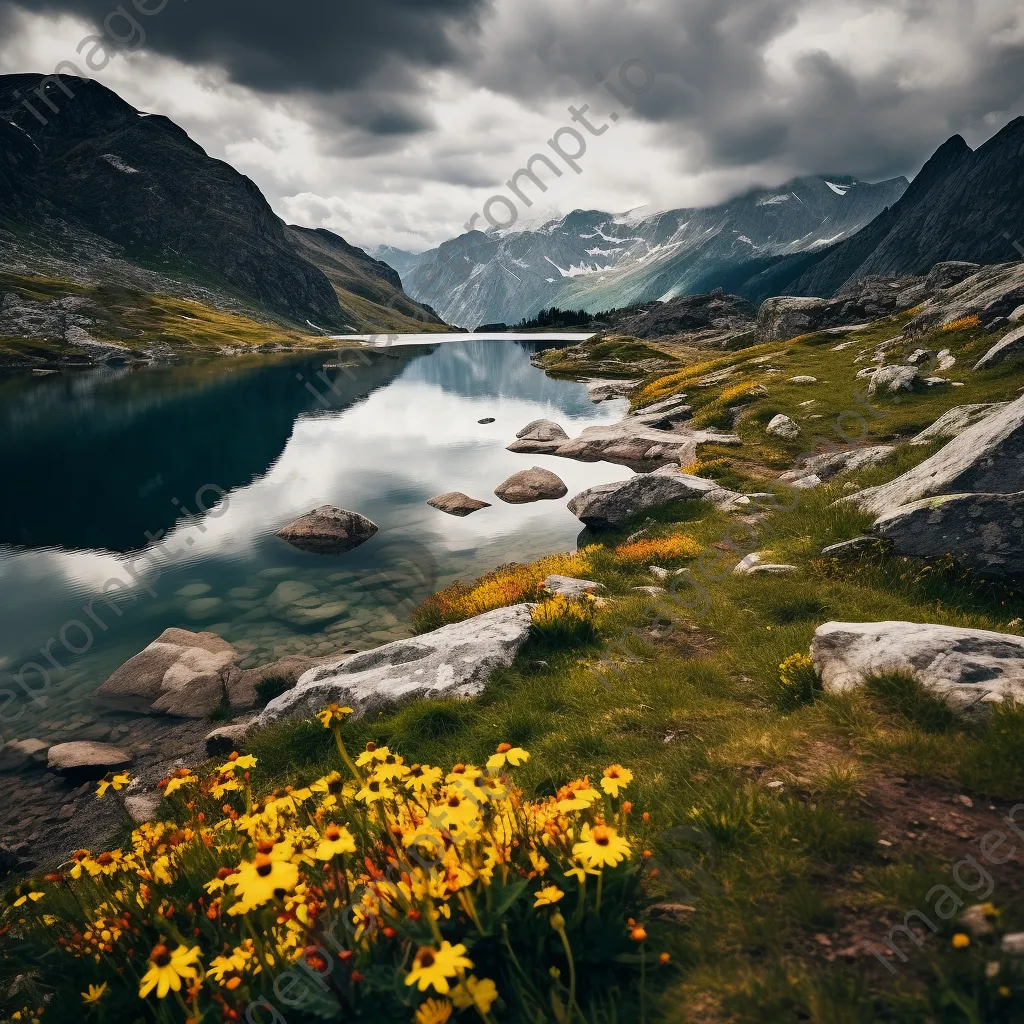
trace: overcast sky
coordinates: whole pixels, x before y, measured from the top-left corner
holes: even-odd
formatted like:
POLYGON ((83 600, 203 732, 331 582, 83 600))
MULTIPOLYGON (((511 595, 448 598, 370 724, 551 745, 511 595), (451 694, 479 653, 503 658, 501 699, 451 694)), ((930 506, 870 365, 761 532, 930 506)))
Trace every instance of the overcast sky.
MULTIPOLYGON (((797 174, 846 173, 872 180, 913 173, 947 137, 960 132, 975 147, 1024 110, 1024 6, 1013 0, 372 0, 122 0, 146 35, 117 15, 118 0, 0 0, 0 72, 49 72, 62 61, 103 63, 104 51, 79 43, 99 27, 112 60, 93 76, 143 110, 165 114, 183 126, 211 155, 226 160, 256 181, 281 217, 304 225, 330 227, 357 245, 391 244, 419 251, 454 235, 533 153, 543 151, 559 128, 572 125, 567 107, 589 104, 588 121, 604 134, 586 136, 587 152, 524 215, 593 207, 618 213, 644 204, 659 209, 715 203, 753 186, 774 186, 797 174), (615 82, 628 61, 631 81, 642 87, 648 68, 654 78, 647 89, 627 107, 598 84, 599 74, 615 82), (115 56, 114 35, 128 41, 115 56)), ((563 147, 571 152, 576 142, 563 134, 563 147)))

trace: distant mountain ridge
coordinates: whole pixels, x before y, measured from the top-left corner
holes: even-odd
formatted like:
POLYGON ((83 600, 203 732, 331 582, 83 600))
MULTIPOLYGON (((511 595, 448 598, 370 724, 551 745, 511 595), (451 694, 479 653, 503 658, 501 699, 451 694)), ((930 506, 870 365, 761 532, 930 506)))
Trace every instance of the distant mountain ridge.
POLYGON ((932 156, 899 201, 856 235, 815 253, 738 267, 726 286, 753 300, 773 295, 834 296, 847 284, 872 276, 922 275, 937 263, 947 261, 999 264, 1019 258, 1024 244, 1024 117, 1016 118, 974 152, 960 135, 948 139, 932 156))
POLYGON ((167 289, 264 312, 302 326, 338 331, 441 323, 436 316, 407 297, 396 274, 337 236, 324 231, 315 245, 298 229, 289 229, 275 214, 255 184, 226 163, 213 159, 169 118, 140 112, 98 82, 66 76, 10 75, 0 77, 0 269, 89 280, 129 278, 152 289, 167 289), (45 124, 24 104, 27 96, 44 115, 45 124))
POLYGON ((716 207, 673 210, 651 215, 641 210, 624 215, 578 210, 530 230, 470 232, 420 255, 385 246, 374 252, 399 270, 409 295, 436 308, 444 320, 471 328, 487 322, 515 322, 550 306, 597 311, 710 290, 724 284, 731 270, 756 258, 769 259, 823 248, 855 233, 900 199, 910 184, 902 177, 872 185, 847 176, 799 178, 777 189, 753 191, 716 207))

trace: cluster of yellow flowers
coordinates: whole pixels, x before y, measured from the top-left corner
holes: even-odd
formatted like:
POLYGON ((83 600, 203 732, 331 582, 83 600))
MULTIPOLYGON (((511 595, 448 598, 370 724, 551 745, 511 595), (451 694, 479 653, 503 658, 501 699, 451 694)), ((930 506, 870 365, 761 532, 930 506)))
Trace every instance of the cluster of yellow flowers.
MULTIPOLYGON (((573 936, 596 926, 616 928, 626 946, 646 940, 646 931, 627 917, 638 893, 641 858, 629 830, 631 805, 621 798, 633 775, 624 766, 610 765, 597 785, 579 778, 544 799, 527 799, 509 773, 529 760, 528 751, 503 742, 483 766, 457 764, 450 770, 406 762, 399 754, 371 742, 354 758, 343 742, 342 725, 352 709, 331 705, 317 716, 333 736, 348 777, 335 770, 304 787, 287 786, 256 800, 249 780, 256 758, 234 754, 206 779, 182 768, 162 784, 177 817, 136 827, 126 848, 96 855, 84 850, 24 895, 6 913, 2 930, 57 945, 70 958, 68 970, 79 1002, 114 1004, 127 1020, 126 997, 153 1001, 159 1020, 245 1020, 247 1006, 273 1005, 287 972, 307 980, 311 994, 347 1017, 371 1007, 375 1020, 440 1024, 465 1010, 490 1022, 494 1007, 562 1006, 570 1017, 579 1012, 573 936)), ((67 1020, 68 1004, 55 997, 41 1019, 67 1020)), ((125 788, 129 776, 120 773, 101 782, 98 795, 125 788)))
POLYGON ((576 552, 550 556, 529 564, 504 566, 486 575, 470 587, 459 582, 429 598, 413 615, 414 623, 419 631, 462 620, 502 607, 534 599, 538 587, 550 574, 585 578, 592 570, 592 556, 602 546, 592 545, 576 552))
POLYGON ((653 561, 698 557, 702 549, 696 540, 686 535, 675 535, 663 538, 643 539, 615 547, 615 555, 622 560, 630 563, 643 564, 653 561))
POLYGON ((805 673, 813 668, 813 660, 805 653, 796 653, 786 658, 779 666, 780 679, 784 685, 789 686, 797 685, 801 674, 805 673))
POLYGON ((947 332, 974 328, 980 326, 980 317, 977 315, 969 315, 953 321, 943 326, 942 330, 947 332))

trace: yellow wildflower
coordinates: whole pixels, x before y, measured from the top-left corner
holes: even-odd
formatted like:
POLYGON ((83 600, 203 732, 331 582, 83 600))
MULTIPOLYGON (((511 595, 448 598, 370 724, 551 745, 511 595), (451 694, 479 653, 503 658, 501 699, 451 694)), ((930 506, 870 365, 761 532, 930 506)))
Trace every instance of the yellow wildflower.
POLYGON ((633 778, 632 772, 617 763, 605 769, 601 783, 601 787, 606 793, 614 798, 618 797, 621 790, 627 787, 633 778))
POLYGON ((487 769, 497 769, 509 764, 516 767, 526 762, 530 756, 526 750, 518 747, 514 747, 507 743, 502 743, 497 748, 497 752, 487 760, 487 769))
POLYGON ((418 1007, 414 1015, 415 1024, 444 1024, 450 1018, 452 1011, 452 1005, 446 1000, 428 999, 418 1007))
POLYGON ((442 941, 440 948, 421 947, 414 958, 412 968, 404 981, 407 986, 416 985, 421 992, 432 986, 439 994, 447 994, 450 989, 449 978, 456 977, 461 969, 472 969, 473 963, 464 954, 468 951, 462 943, 454 945, 447 941, 442 941))
POLYGON ((96 794, 97 798, 102 798, 105 794, 108 788, 118 791, 125 787, 129 784, 130 778, 129 772, 120 773, 110 772, 98 784, 96 794))
POLYGON ((346 706, 341 706, 333 702, 323 710, 317 713, 315 717, 320 721, 324 728, 330 729, 333 725, 342 723, 346 717, 354 713, 353 708, 346 706))
POLYGON ((325 830, 315 855, 317 860, 328 861, 339 855, 356 852, 356 844, 351 834, 344 828, 335 824, 330 824, 325 830))
POLYGON ((144 999, 155 987, 157 996, 162 999, 172 990, 176 992, 180 991, 182 979, 192 980, 199 976, 195 965, 200 951, 198 946, 190 948, 180 944, 173 952, 166 946, 160 943, 152 949, 149 959, 150 967, 141 980, 139 995, 144 999))
POLYGON ((630 848, 628 842, 618 834, 616 830, 606 825, 598 825, 591 828, 589 824, 585 824, 581 834, 581 840, 573 846, 573 856, 579 859, 587 868, 599 868, 616 865, 630 856, 630 848))
POLYGON ((240 755, 236 752, 230 756, 228 761, 217 769, 218 773, 226 773, 238 770, 248 770, 254 767, 257 763, 257 759, 251 755, 240 755))
POLYGON ((452 992, 452 998, 456 1006, 462 1009, 474 1007, 482 1014, 486 1015, 497 998, 498 994, 495 984, 491 979, 479 979, 474 976, 470 976, 452 992))
POLYGON ((543 888, 537 892, 534 904, 534 908, 553 905, 559 901, 564 897, 565 893, 556 886, 550 885, 543 888))
POLYGON ((96 1003, 104 996, 108 982, 104 982, 98 986, 93 984, 89 984, 87 992, 81 993, 83 1002, 89 1004, 96 1003))

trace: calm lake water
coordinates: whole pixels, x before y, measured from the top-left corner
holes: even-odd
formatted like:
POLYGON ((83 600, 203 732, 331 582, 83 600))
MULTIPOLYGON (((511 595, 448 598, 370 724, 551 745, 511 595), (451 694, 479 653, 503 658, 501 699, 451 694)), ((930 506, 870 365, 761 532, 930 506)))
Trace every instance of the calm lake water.
POLYGON ((493 488, 511 473, 537 464, 554 470, 574 492, 631 475, 624 467, 508 453, 505 448, 524 424, 540 416, 560 421, 569 433, 622 417, 624 402, 592 405, 582 384, 551 380, 529 363, 537 342, 479 341, 282 360, 221 360, 181 366, 0 380, 0 473, 6 497, 0 504, 0 686, 20 695, 14 702, 0 690, 0 728, 5 739, 63 726, 90 711, 89 695, 113 670, 171 626, 213 631, 237 646, 249 667, 292 653, 329 654, 351 645, 372 646, 408 635, 408 614, 424 597, 458 578, 472 578, 497 565, 573 548, 582 527, 562 500, 510 507, 493 496, 493 488), (285 523, 323 503, 362 512, 381 527, 372 541, 343 556, 325 557, 302 553, 273 536, 285 523), (495 504, 464 520, 427 507, 427 499, 453 489, 495 504), (42 695, 30 704, 18 682, 42 695), (322 370, 340 358, 346 367, 322 370))

